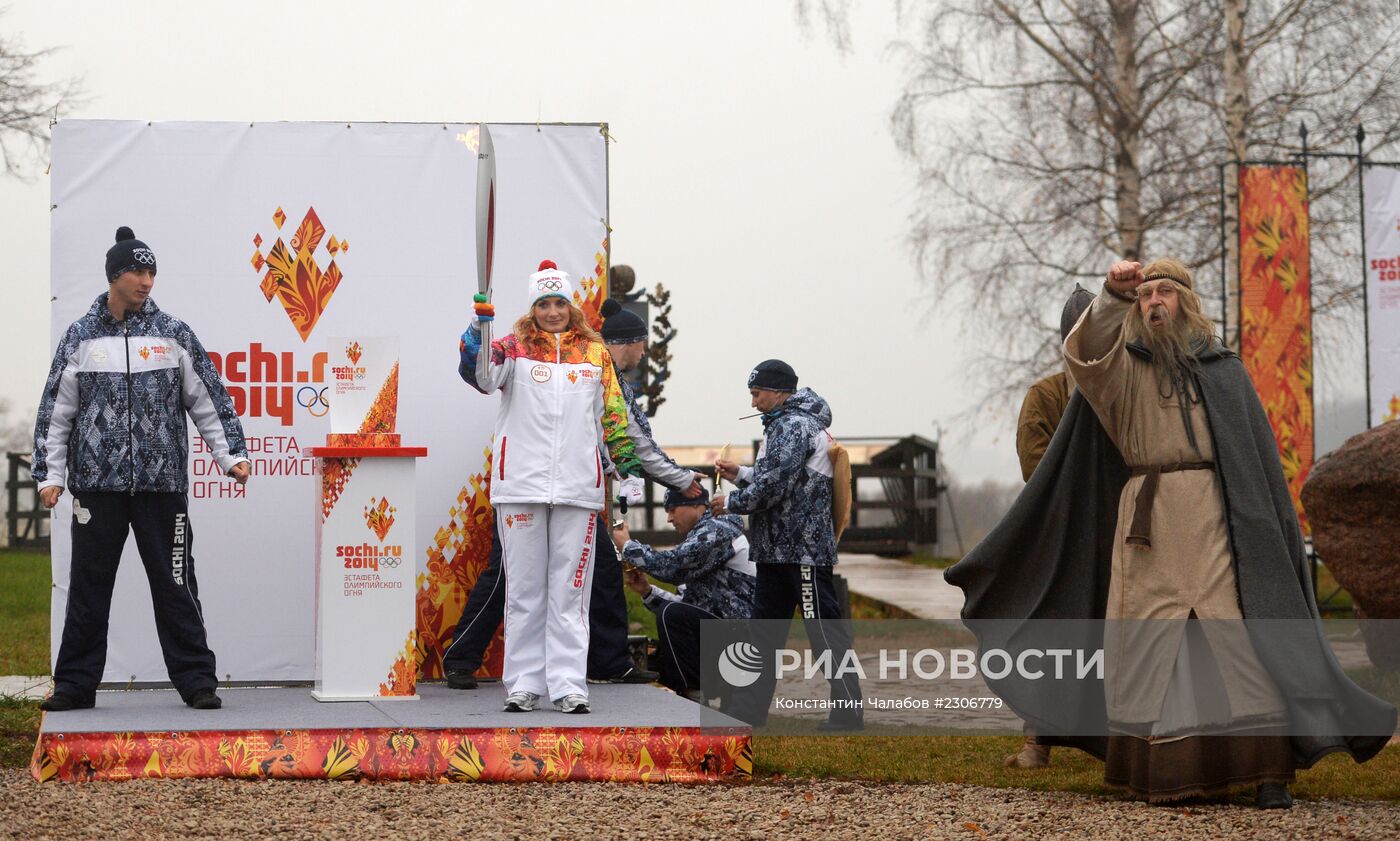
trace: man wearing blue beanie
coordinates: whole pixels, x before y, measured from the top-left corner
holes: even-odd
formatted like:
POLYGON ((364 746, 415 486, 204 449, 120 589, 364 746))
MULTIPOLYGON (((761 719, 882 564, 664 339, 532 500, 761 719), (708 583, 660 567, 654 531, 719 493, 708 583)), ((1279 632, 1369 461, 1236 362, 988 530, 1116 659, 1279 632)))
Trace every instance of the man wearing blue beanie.
POLYGON ((242 486, 251 473, 241 424, 217 370, 193 331, 183 322, 160 310, 150 296, 158 267, 152 249, 122 226, 104 261, 109 290, 98 296, 87 314, 70 326, 58 344, 37 416, 32 471, 44 507, 53 508, 66 488, 73 493, 71 574, 63 633, 54 672, 55 689, 40 708, 54 712, 92 707, 105 666, 108 620, 117 570, 128 534, 132 531, 150 584, 157 632, 169 676, 185 703, 198 709, 219 709, 214 653, 208 647, 195 578, 193 534, 188 515, 188 419, 192 420, 221 469, 242 486))
MULTIPOLYGON (((773 654, 786 640, 794 608, 800 608, 816 656, 829 651, 831 663, 841 664, 850 652, 850 633, 843 619, 832 576, 837 557, 832 498, 834 467, 830 455, 832 414, 828 403, 810 388, 798 388, 798 376, 789 364, 772 358, 756 365, 747 380, 752 406, 763 414, 764 438, 752 468, 720 459, 715 463, 726 479, 737 484, 739 489, 711 501, 714 514, 749 514, 753 561, 757 563, 756 600, 752 626, 755 643, 766 660, 758 680, 736 692, 732 714, 758 727, 766 722, 776 683, 773 654)), ((834 672, 830 675, 831 711, 821 730, 857 730, 863 728, 862 696, 857 678, 834 672)))

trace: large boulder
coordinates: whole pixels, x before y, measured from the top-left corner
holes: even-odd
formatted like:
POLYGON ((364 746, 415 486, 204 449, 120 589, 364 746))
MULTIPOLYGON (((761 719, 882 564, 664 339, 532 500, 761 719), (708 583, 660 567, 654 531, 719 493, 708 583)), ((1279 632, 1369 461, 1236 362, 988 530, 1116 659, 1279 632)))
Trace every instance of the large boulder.
POLYGON ((1400 560, 1400 422, 1392 422, 1356 435, 1315 465, 1301 492, 1317 552, 1339 582, 1350 593, 1362 616, 1389 621, 1362 627, 1371 661, 1382 668, 1400 668, 1400 560))

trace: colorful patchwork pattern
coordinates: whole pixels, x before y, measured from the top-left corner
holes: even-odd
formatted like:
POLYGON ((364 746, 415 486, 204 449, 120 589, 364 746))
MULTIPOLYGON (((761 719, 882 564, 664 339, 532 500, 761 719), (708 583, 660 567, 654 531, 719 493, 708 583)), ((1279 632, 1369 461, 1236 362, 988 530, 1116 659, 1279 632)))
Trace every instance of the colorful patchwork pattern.
POLYGON ((397 361, 392 368, 370 410, 358 429, 359 434, 394 433, 396 426, 397 402, 399 377, 399 366, 397 361))
POLYGON ((382 697, 404 697, 413 696, 416 692, 416 683, 418 672, 418 656, 416 639, 417 633, 412 631, 408 635, 404 649, 399 655, 391 669, 385 682, 380 684, 378 694, 382 697))
MULTIPOLYGON (((457 624, 471 591, 488 564, 492 541, 492 520, 494 516, 489 500, 492 451, 488 448, 483 451, 485 460, 481 472, 468 476, 468 484, 461 489, 454 504, 448 511, 449 522, 437 530, 426 551, 425 571, 417 576, 416 614, 418 663, 423 680, 444 677, 442 655, 450 644, 457 624)), ((499 628, 483 659, 482 676, 500 676, 503 664, 503 636, 499 628)))
POLYGON ((360 458, 330 458, 320 460, 320 466, 322 482, 322 522, 327 519, 341 495, 351 475, 360 462, 360 458))
POLYGON ((1308 530, 1300 494, 1314 460, 1312 376, 1312 326, 1307 178, 1305 169, 1297 167, 1245 167, 1240 169, 1241 326, 1240 356, 1258 392, 1278 444, 1282 468, 1304 532, 1308 530))
POLYGON ((752 773, 752 744, 746 731, 736 729, 662 728, 498 729, 397 729, 295 730, 41 734, 29 767, 37 781, 84 782, 158 778, 222 777, 251 779, 434 780, 445 782, 558 782, 576 780, 691 783, 750 780, 752 773))

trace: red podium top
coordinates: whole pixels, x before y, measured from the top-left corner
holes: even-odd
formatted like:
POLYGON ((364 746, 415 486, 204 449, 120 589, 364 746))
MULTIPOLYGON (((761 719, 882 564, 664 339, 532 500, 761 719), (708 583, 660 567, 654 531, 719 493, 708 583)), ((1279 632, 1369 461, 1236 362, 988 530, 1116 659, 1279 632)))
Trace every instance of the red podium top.
POLYGON ((378 457, 401 458, 411 458, 426 457, 427 449, 423 447, 402 447, 399 433, 373 432, 369 433, 332 433, 327 435, 326 446, 307 448, 306 452, 313 457, 328 458, 371 458, 378 457))
POLYGON ((307 448, 305 452, 310 456, 322 458, 372 458, 379 457, 402 458, 418 458, 427 456, 427 447, 346 447, 326 446, 307 448))

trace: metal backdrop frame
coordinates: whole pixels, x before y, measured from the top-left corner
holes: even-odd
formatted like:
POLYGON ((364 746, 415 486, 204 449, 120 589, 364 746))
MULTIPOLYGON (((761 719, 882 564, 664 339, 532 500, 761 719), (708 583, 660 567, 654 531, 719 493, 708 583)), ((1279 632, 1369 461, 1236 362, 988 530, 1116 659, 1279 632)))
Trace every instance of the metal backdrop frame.
MULTIPOLYGON (((1301 166, 1304 172, 1305 184, 1309 197, 1311 188, 1309 162, 1310 158, 1329 158, 1355 161, 1358 184, 1362 299, 1366 423, 1368 430, 1372 425, 1372 400, 1370 378, 1369 299, 1367 276, 1364 173, 1367 167, 1379 166, 1400 169, 1400 161, 1367 160, 1364 145, 1366 135, 1363 125, 1358 124, 1354 137, 1356 144, 1356 152, 1320 152, 1309 149, 1307 123, 1299 122, 1301 150, 1292 154, 1288 159, 1232 159, 1217 163, 1219 191, 1219 230, 1221 285, 1221 323, 1222 343, 1229 347, 1228 324, 1229 293, 1226 239, 1228 235, 1226 220, 1227 213, 1225 169, 1234 165, 1238 176, 1238 168, 1248 166, 1301 166)), ((1237 242, 1236 265, 1236 291, 1237 340, 1242 332, 1242 298, 1240 291, 1242 272, 1242 251, 1237 242)), ((1309 245, 1309 292, 1311 297, 1311 249, 1309 245)), ((1237 198, 1236 215, 1238 226, 1238 202, 1237 198)), ((1312 229, 1309 223, 1309 243, 1312 229)), ((1316 429, 1314 424, 1314 450, 1316 429)))

